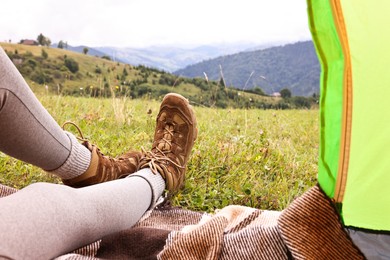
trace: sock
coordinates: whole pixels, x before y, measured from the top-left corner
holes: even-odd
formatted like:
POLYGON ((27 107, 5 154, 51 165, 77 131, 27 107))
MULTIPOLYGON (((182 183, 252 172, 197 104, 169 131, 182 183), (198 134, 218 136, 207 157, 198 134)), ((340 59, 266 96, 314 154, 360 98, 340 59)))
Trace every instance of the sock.
POLYGON ((76 177, 84 173, 88 168, 90 164, 91 160, 91 152, 84 146, 80 143, 74 135, 68 132, 64 132, 68 135, 71 143, 71 149, 70 154, 66 161, 57 169, 49 172, 49 173, 54 174, 58 176, 63 179, 71 179, 76 177))
POLYGON ((162 195, 164 191, 166 186, 165 181, 160 174, 153 174, 152 172, 149 168, 145 168, 140 170, 133 174, 131 174, 126 178, 135 177, 140 177, 146 180, 149 184, 151 188, 152 192, 152 201, 149 210, 153 208, 158 200, 162 195))

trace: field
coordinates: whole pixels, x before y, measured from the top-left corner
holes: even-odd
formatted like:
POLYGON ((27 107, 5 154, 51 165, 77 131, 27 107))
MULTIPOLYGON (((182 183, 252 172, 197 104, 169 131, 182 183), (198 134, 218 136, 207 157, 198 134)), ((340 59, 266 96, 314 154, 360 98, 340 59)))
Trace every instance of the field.
MULTIPOLYGON (((172 204, 190 209, 210 212, 230 204, 237 204, 266 209, 282 210, 295 198, 316 184, 318 145, 318 110, 242 110, 195 107, 199 132, 188 166, 185 188, 175 198, 172 204)), ((81 97, 72 97, 40 94, 38 97, 59 124, 69 120, 79 125, 85 135, 92 143, 97 144, 106 155, 117 156, 131 148, 137 150, 142 148, 150 149, 152 143, 156 117, 160 102, 146 99, 113 98, 109 99, 81 97)), ((33 166, 25 164, 0 153, 0 183, 14 187, 21 188, 33 182, 45 181, 57 183, 62 182, 54 176, 50 176, 43 171, 33 166)))

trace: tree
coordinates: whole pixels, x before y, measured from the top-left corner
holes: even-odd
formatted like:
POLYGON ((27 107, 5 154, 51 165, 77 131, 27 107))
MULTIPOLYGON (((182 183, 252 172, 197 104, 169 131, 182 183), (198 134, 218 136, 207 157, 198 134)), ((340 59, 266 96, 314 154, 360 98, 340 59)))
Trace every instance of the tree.
POLYGON ((123 70, 123 73, 121 73, 125 76, 124 77, 128 76, 128 73, 125 67, 123 70))
POLYGON ((46 37, 45 44, 44 45, 48 47, 51 45, 51 40, 50 39, 46 37))
POLYGON ((63 49, 64 47, 64 43, 61 39, 58 43, 57 48, 63 49))
POLYGON ((88 53, 89 49, 86 47, 83 48, 83 53, 86 54, 88 53))
POLYGON ((37 40, 40 45, 45 45, 43 44, 44 42, 45 37, 42 33, 38 35, 37 40))
POLYGON ((281 97, 284 98, 290 98, 292 94, 291 95, 291 91, 287 88, 285 88, 281 90, 280 93, 281 97))
POLYGON ((127 76, 128 76, 128 73, 125 67, 123 70, 123 72, 120 79, 121 81, 125 81, 127 76))
POLYGON ((41 34, 39 34, 37 38, 37 43, 38 41, 39 45, 46 46, 50 46, 51 42, 51 41, 48 37, 44 36, 41 32, 41 34))
POLYGON ((225 82, 223 77, 221 77, 219 83, 221 91, 222 90, 226 88, 225 82))

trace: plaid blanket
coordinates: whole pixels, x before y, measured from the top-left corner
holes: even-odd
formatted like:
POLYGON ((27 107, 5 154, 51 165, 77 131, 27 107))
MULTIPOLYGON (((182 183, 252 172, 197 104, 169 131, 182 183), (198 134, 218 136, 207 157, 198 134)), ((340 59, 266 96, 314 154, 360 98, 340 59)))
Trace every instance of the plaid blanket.
MULTIPOLYGON (((55 258, 60 260, 79 259, 292 259, 365 259, 349 238, 342 225, 334 208, 318 186, 311 189, 295 201, 283 212, 269 211, 234 205, 226 207, 211 214, 191 211, 179 208, 168 207, 155 209, 146 213, 140 221, 132 228, 103 238, 93 243, 68 254, 55 258)), ((18 191, 0 184, 0 197, 9 195, 18 191)))

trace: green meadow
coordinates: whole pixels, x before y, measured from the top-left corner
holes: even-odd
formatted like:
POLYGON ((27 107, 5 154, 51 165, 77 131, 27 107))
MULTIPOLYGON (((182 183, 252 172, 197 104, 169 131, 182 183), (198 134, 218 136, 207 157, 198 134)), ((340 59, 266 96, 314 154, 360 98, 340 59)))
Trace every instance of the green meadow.
MULTIPOLYGON (((231 204, 237 204, 264 209, 280 210, 285 208, 292 200, 316 184, 319 133, 318 110, 270 110, 248 109, 220 109, 195 106, 194 108, 198 123, 198 137, 194 146, 187 168, 185 188, 173 199, 173 205, 193 210, 210 212, 231 204)), ((118 156, 130 149, 139 150, 143 147, 147 150, 151 148, 154 133, 155 121, 159 108, 159 101, 149 99, 112 98, 75 97, 58 95, 47 95, 43 93, 38 95, 39 99, 60 125, 66 121, 72 121, 80 127, 85 137, 98 146, 105 155, 118 156)), ((0 183, 18 188, 22 188, 33 182, 44 182, 61 183, 60 179, 50 175, 38 168, 24 163, 0 153, 0 183)), ((66 129, 78 135, 75 129, 68 128, 66 129)))

